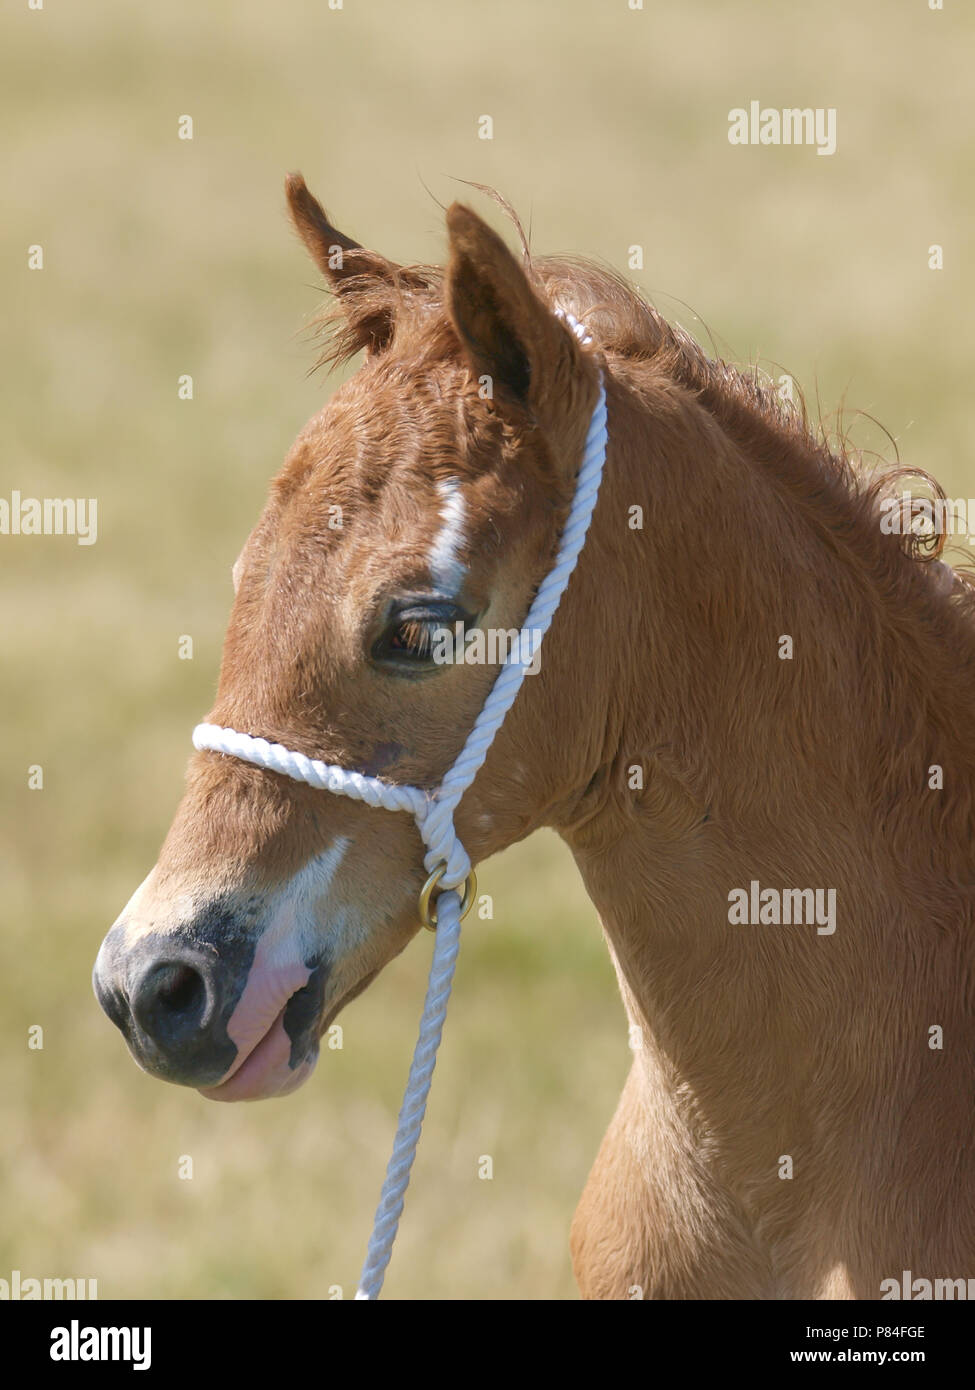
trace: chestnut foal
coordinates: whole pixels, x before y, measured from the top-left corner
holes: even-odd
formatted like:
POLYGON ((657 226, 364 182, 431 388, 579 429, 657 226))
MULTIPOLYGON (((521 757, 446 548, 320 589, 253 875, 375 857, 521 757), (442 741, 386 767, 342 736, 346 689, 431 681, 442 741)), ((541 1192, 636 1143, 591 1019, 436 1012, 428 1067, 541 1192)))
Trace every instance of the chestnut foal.
MULTIPOLYGON (((610 445, 590 532, 534 673, 513 705, 454 821, 474 864, 545 825, 568 842, 605 930, 629 1020, 633 1065, 572 1223, 572 1259, 583 1295, 602 1298, 876 1298, 903 1273, 959 1279, 975 1274, 975 938, 972 934, 975 638, 971 587, 939 560, 925 564, 882 525, 881 490, 812 438, 803 417, 756 382, 705 355, 615 276, 586 262, 517 258, 470 209, 448 211, 448 267, 400 267, 337 232, 298 175, 287 188, 295 226, 336 296, 330 359, 365 351, 365 362, 300 434, 233 571, 236 594, 211 721, 393 785, 434 787, 458 754, 498 675, 497 662, 436 659, 439 639, 518 631, 558 548, 603 373, 610 445), (587 325, 591 343, 571 332, 571 315, 587 325)), ((211 750, 198 752, 160 859, 106 937, 94 969, 97 995, 147 1072, 227 1100, 286 1094, 311 1074, 323 1030, 415 935, 424 858, 415 823, 211 750)))

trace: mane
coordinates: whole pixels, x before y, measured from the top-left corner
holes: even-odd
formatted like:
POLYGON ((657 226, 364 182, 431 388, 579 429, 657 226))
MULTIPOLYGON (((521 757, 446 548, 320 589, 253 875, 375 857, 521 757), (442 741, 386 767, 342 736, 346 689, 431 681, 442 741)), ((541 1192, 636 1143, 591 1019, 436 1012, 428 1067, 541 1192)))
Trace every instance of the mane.
MULTIPOLYGON (((945 504, 946 494, 938 481, 923 469, 881 459, 869 467, 845 434, 831 439, 821 420, 814 433, 800 387, 797 402, 782 397, 755 368, 746 370, 709 355, 683 327, 669 323, 619 272, 577 255, 533 257, 517 214, 498 193, 485 188, 511 219, 521 239, 523 268, 542 300, 585 321, 597 347, 611 361, 636 364, 650 362, 687 390, 757 462, 838 540, 844 536, 895 603, 907 606, 919 599, 925 611, 951 609, 961 618, 975 658, 975 572, 943 561, 947 531, 920 532, 910 525, 921 494, 915 489, 912 503, 902 503, 899 530, 889 534, 881 530, 881 506, 909 481, 919 485, 928 502, 945 504)), ((325 344, 313 370, 347 365, 362 347, 355 321, 393 317, 395 325, 392 347, 421 361, 461 361, 462 349, 444 308, 444 268, 420 264, 396 268, 393 283, 364 275, 346 280, 340 300, 312 321, 325 344)), ((961 564, 972 563, 966 550, 961 564)))

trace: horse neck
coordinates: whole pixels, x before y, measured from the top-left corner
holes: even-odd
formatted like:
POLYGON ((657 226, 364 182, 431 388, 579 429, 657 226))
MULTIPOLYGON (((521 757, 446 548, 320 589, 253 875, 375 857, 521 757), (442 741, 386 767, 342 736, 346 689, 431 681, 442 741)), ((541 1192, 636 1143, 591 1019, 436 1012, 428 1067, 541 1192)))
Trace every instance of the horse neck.
MULTIPOLYGON (((890 610, 852 546, 848 552, 761 460, 755 460, 692 395, 654 373, 651 364, 610 385, 611 452, 588 564, 580 571, 579 610, 605 614, 591 654, 593 727, 581 732, 582 742, 605 750, 583 794, 566 801, 556 826, 572 850, 610 941, 632 1024, 650 1034, 679 1076, 737 1123, 743 1096, 791 1096, 809 1053, 801 1035, 838 1037, 848 1017, 858 1024, 831 1056, 840 1070, 854 1062, 839 1053, 895 1016, 918 1029, 917 937, 938 938, 937 959, 923 988, 958 997, 950 982, 970 952, 957 929, 970 921, 970 786, 975 785, 975 757, 964 711, 975 670, 975 650, 967 631, 963 662, 919 617, 890 610), (729 892, 762 888, 835 891, 835 931, 815 925, 731 925, 729 892), (928 768, 945 765, 945 789, 928 789, 928 768), (936 709, 955 712, 931 730, 927 717, 936 709), (643 508, 643 530, 631 526, 634 506, 643 508), (792 659, 782 659, 784 637, 792 638, 792 659)), ((814 468, 811 447, 805 460, 784 458, 782 472, 814 468)))

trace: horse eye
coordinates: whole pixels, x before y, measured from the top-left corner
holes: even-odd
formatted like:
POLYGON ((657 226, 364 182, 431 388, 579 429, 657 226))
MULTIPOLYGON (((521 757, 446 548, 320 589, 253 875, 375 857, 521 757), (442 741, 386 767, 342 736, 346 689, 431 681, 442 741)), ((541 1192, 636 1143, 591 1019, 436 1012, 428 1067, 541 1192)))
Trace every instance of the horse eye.
POLYGON ((371 657, 378 664, 403 670, 430 670, 448 662, 455 646, 458 622, 463 625, 468 616, 453 604, 428 602, 421 605, 414 602, 394 608, 383 631, 372 647, 371 657))

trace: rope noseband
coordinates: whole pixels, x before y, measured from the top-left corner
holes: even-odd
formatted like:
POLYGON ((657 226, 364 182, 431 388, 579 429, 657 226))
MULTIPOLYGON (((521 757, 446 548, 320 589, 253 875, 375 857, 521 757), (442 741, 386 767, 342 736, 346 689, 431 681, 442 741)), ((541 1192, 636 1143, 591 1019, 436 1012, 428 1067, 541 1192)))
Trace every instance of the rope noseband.
MULTIPOLYGON (((329 764, 259 738, 212 724, 200 724, 193 730, 193 747, 229 755, 312 786, 392 811, 407 811, 414 817, 425 848, 424 865, 429 876, 419 897, 419 920, 436 934, 424 1008, 393 1147, 356 1298, 377 1299, 395 1238, 418 1142, 446 1011, 459 944, 460 924, 474 902, 476 882, 470 860, 454 829, 454 811, 482 765, 493 740, 521 686, 529 663, 522 659, 506 660, 458 757, 437 788, 430 790, 395 784, 329 764)), ((598 397, 589 426, 572 504, 553 567, 539 587, 522 627, 518 652, 535 651, 548 628, 583 547, 599 491, 608 441, 605 389, 600 372, 598 397)), ((572 315, 556 310, 585 346, 593 339, 572 315)))

